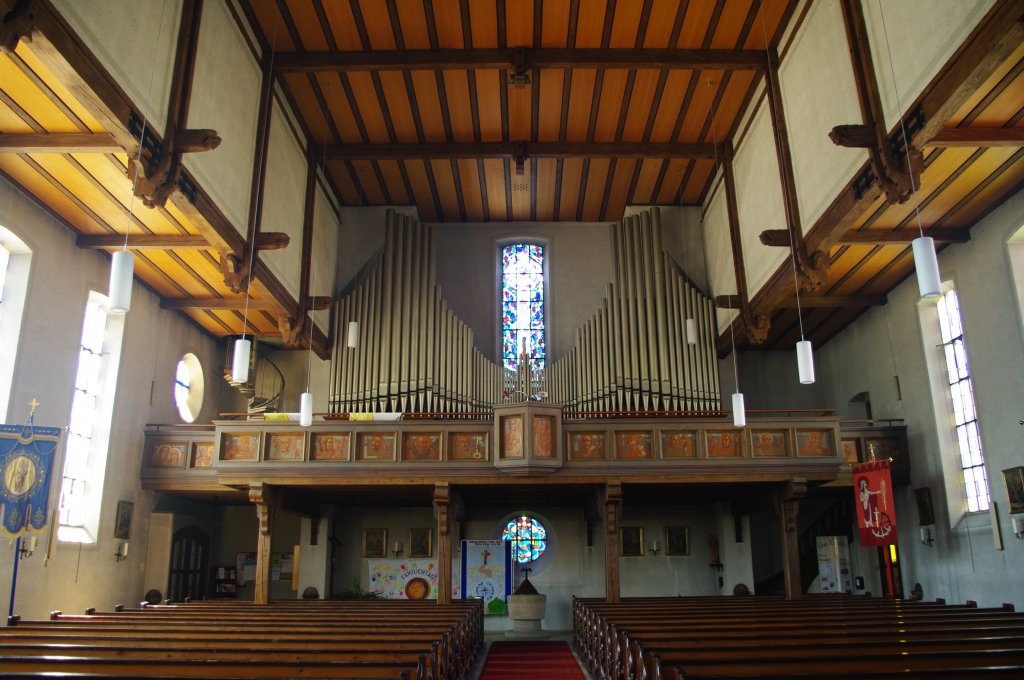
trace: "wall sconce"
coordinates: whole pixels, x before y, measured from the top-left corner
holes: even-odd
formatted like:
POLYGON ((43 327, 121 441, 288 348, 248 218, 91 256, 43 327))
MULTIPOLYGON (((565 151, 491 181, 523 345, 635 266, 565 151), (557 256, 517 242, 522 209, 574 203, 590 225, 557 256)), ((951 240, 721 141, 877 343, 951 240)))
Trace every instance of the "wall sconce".
POLYGON ((934 543, 934 538, 931 533, 930 527, 920 527, 920 539, 922 544, 931 547, 934 543))
POLYGON ((659 545, 657 540, 654 540, 651 545, 650 552, 652 556, 657 556, 659 549, 659 545))
POLYGON ((114 554, 115 560, 116 562, 120 562, 126 560, 128 556, 129 545, 127 541, 120 544, 114 554))
POLYGON ((38 544, 38 536, 32 535, 27 537, 27 542, 24 536, 19 542, 18 552, 20 558, 24 559, 32 556, 38 544))
POLYGON ((393 552, 396 559, 403 554, 403 544, 399 541, 394 541, 393 552))
POLYGON ((1014 534, 1018 539, 1024 540, 1024 521, 1017 517, 1012 517, 1011 521, 1014 534))

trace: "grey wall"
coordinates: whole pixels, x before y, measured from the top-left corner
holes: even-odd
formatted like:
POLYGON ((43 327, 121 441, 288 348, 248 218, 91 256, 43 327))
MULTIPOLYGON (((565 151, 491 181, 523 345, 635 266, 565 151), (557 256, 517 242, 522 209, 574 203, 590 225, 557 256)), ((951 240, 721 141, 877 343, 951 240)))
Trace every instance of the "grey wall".
POLYGON ((871 310, 818 352, 824 401, 835 404, 843 415, 849 399, 861 391, 869 391, 875 418, 906 418, 912 466, 912 485, 895 490, 905 588, 920 582, 928 599, 939 595, 954 603, 974 598, 983 607, 1013 601, 1018 607, 1024 604, 1024 584, 1019 577, 1019 566, 1024 555, 1024 542, 1016 539, 1011 530, 1001 470, 1024 463, 1021 454, 1022 428, 1018 423, 1024 416, 1024 339, 1019 305, 1006 242, 1024 221, 1024 192, 1018 192, 973 227, 969 244, 949 246, 939 256, 943 281, 953 281, 958 291, 983 442, 990 493, 997 510, 1004 550, 995 549, 990 516, 986 513, 969 515, 960 522, 960 497, 947 498, 941 471, 945 464, 955 465, 955 451, 941 449, 941 442, 950 438, 951 425, 946 414, 937 415, 929 389, 931 379, 925 353, 937 351, 922 336, 916 278, 912 276, 890 294, 887 306, 871 310), (936 515, 936 543, 930 548, 920 544, 912 488, 931 487, 936 515))
MULTIPOLYGON (((137 282, 133 290, 131 311, 126 317, 109 446, 98 540, 92 544, 60 543, 48 566, 43 566, 43 549, 19 565, 15 612, 29 618, 44 617, 51 609, 78 612, 89 606, 109 608, 115 604, 142 599, 149 516, 155 494, 141 490, 139 477, 144 427, 151 423, 181 423, 173 399, 176 364, 185 352, 195 352, 204 367, 206 394, 197 422, 209 422, 219 412, 226 385, 221 376, 224 348, 178 313, 159 310, 159 300, 137 282), (115 564, 114 515, 118 500, 135 502, 128 560, 115 564)), ((85 304, 90 290, 107 293, 110 258, 97 252, 79 249, 70 230, 5 181, 0 179, 0 223, 14 232, 33 250, 25 308, 12 383, 7 423, 24 423, 28 413, 28 402, 34 398, 41 402, 34 421, 41 426, 67 426, 69 419, 85 304)), ((11 559, 0 560, 0 583, 11 584, 11 559)))

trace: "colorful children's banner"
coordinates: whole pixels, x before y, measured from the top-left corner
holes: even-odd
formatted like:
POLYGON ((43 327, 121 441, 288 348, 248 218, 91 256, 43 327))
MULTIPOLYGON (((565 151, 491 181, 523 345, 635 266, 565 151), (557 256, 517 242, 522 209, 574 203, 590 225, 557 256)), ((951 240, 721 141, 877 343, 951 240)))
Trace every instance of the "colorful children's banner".
POLYGON ((0 511, 0 530, 13 541, 26 531, 39 534, 45 530, 50 513, 49 503, 52 477, 58 452, 61 432, 60 428, 42 427, 27 425, 0 425, 0 511))
POLYGON ((853 466, 854 487, 856 498, 858 525, 861 544, 865 546, 881 546, 897 544, 897 528, 889 461, 884 460, 865 463, 853 466))
POLYGON ((416 600, 437 599, 438 579, 438 565, 435 559, 380 559, 369 561, 369 590, 387 599, 412 599, 416 600))

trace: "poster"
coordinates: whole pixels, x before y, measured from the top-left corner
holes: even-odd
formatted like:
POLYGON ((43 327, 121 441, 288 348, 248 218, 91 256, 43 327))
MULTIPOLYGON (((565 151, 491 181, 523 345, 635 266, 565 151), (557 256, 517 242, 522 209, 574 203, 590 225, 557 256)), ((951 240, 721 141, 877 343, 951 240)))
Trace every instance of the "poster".
POLYGON ((853 587, 850 566, 848 540, 846 536, 817 536, 816 541, 817 554, 820 578, 820 588, 822 593, 853 593, 853 587))
POLYGON ((462 598, 478 597, 483 599, 485 604, 485 614, 502 615, 508 611, 505 605, 507 596, 512 593, 511 543, 501 540, 463 540, 461 548, 461 576, 462 590, 460 594, 462 598))
POLYGON ((378 593, 381 597, 389 599, 413 599, 418 600, 437 599, 438 572, 436 559, 375 559, 369 561, 369 591, 378 593))

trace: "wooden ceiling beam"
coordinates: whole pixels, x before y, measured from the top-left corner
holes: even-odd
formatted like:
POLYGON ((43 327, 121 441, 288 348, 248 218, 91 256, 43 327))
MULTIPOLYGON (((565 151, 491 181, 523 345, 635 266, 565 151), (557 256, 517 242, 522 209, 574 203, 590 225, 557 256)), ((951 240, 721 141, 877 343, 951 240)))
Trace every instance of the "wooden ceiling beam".
POLYGON ((636 68, 714 70, 760 70, 766 66, 766 54, 760 50, 629 48, 613 49, 524 48, 470 49, 337 51, 275 54, 274 70, 279 73, 342 71, 424 70, 439 69, 509 69, 517 72, 533 68, 636 68))
MULTIPOLYGON (((883 295, 820 296, 811 296, 801 295, 799 302, 800 308, 809 309, 813 308, 828 309, 859 307, 867 307, 884 306, 887 302, 887 296, 883 295)), ((788 309, 798 309, 796 297, 782 301, 778 307, 788 309)))
MULTIPOLYGON (((881 245, 908 244, 921 235, 917 228, 906 228, 886 231, 878 230, 868 230, 848 232, 836 241, 836 245, 881 245)), ((925 230, 925 234, 940 243, 965 243, 969 241, 970 235, 968 231, 962 230, 929 228, 925 230)))
MULTIPOLYGON (((706 143, 574 142, 467 142, 463 143, 390 144, 348 144, 327 146, 325 152, 327 160, 380 160, 389 159, 406 160, 411 159, 552 158, 619 158, 640 160, 650 158, 683 159, 715 159, 716 145, 706 143)), ((718 156, 724 155, 724 145, 718 144, 718 156)))
MULTIPOLYGON (((206 238, 201 235, 130 234, 127 239, 127 248, 138 250, 154 249, 199 250, 214 248, 206 238)), ((76 238, 76 246, 83 248, 108 249, 125 247, 126 241, 125 236, 118 234, 79 234, 76 238)), ((289 234, 278 232, 262 232, 257 236, 256 250, 276 250, 286 247, 290 241, 289 234)))
POLYGON ((934 147, 1017 147, 1024 146, 1024 128, 1003 128, 999 127, 987 128, 972 127, 970 128, 946 128, 938 132, 926 145, 934 147))
POLYGON ((186 310, 216 310, 243 311, 248 306, 249 311, 262 310, 267 310, 276 308, 272 301, 249 298, 248 302, 245 297, 238 298, 162 298, 160 304, 161 309, 181 311, 186 310))
POLYGON ((0 133, 0 153, 117 153, 126 150, 111 135, 87 133, 49 133, 45 134, 27 133, 0 133))

